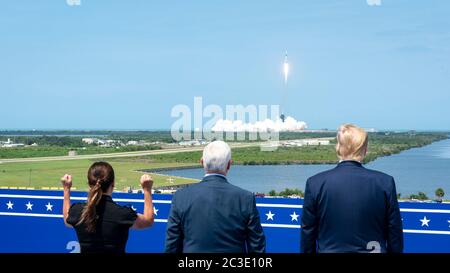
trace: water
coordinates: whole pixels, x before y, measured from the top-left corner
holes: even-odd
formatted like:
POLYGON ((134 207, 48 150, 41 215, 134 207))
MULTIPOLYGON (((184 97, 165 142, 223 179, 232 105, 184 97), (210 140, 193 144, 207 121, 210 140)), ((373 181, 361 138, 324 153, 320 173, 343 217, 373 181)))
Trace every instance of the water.
MULTIPOLYGON (((426 193, 430 198, 434 198, 434 191, 440 187, 444 189, 447 199, 450 195, 450 138, 424 147, 407 150, 395 155, 380 158, 366 165, 367 168, 373 169, 387 173, 391 175, 395 178, 397 187, 397 192, 404 196, 421 191, 426 193)), ((252 166, 236 165, 231 168, 228 176, 230 182, 240 187, 253 192, 262 192, 266 193, 273 189, 279 191, 288 188, 298 188, 304 190, 305 184, 307 178, 317 173, 334 167, 336 165, 268 165, 252 166)), ((203 175, 203 169, 197 168, 195 169, 172 170, 161 172, 169 175, 186 177, 190 178, 201 179, 203 175)))

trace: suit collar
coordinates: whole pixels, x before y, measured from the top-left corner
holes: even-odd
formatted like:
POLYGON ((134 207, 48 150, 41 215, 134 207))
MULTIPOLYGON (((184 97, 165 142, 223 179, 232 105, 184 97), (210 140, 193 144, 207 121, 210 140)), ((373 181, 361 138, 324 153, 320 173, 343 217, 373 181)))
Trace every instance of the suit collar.
POLYGON ((219 174, 210 174, 208 175, 203 177, 202 181, 201 182, 215 181, 224 182, 228 182, 226 176, 219 174))
POLYGON ((344 166, 351 166, 362 167, 362 163, 354 160, 345 160, 340 162, 339 162, 337 166, 339 167, 344 166))

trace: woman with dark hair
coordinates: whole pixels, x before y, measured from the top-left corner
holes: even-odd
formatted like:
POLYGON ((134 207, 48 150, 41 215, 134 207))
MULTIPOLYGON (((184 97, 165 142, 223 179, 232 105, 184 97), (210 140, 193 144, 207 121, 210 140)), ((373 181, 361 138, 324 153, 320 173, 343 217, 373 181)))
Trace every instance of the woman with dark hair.
POLYGON ((76 203, 71 206, 70 201, 70 191, 72 184, 72 176, 67 174, 60 178, 64 188, 64 195, 63 214, 65 223, 67 226, 75 228, 82 252, 124 252, 128 238, 129 229, 143 229, 152 225, 154 221, 154 215, 151 192, 153 181, 151 177, 145 174, 141 177, 140 181, 144 194, 144 210, 143 214, 136 213, 132 208, 120 206, 113 201, 111 195, 113 191, 115 179, 114 171, 111 165, 105 162, 96 162, 89 168, 87 176, 88 182, 90 188, 86 203, 76 203))

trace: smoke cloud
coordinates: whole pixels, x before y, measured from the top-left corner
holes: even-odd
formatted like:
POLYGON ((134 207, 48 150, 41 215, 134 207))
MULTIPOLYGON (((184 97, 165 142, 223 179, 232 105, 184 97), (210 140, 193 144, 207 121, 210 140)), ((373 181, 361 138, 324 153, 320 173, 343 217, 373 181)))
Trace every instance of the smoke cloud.
POLYGON ((383 3, 380 3, 383 1, 379 0, 367 0, 367 4, 370 6, 379 6, 383 3))
POLYGON ((303 121, 298 121, 292 117, 288 116, 284 122, 279 118, 275 121, 267 119, 253 123, 244 123, 240 120, 234 120, 236 121, 219 119, 211 130, 215 132, 292 132, 304 130, 307 128, 307 124, 303 121))

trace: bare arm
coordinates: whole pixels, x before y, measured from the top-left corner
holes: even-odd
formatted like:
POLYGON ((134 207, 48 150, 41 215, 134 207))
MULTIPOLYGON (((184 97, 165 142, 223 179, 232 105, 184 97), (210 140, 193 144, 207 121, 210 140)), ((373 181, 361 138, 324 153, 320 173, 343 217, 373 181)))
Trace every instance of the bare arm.
POLYGON ((63 186, 64 192, 63 210, 63 214, 64 222, 67 227, 72 227, 71 225, 67 223, 68 213, 69 215, 69 210, 71 205, 70 198, 70 192, 72 184, 72 176, 67 174, 66 174, 61 178, 61 182, 63 186))
POLYGON ((152 177, 149 175, 145 174, 141 176, 140 182, 144 192, 144 209, 143 214, 138 214, 138 216, 135 222, 132 227, 132 229, 144 229, 151 226, 153 224, 154 220, 154 211, 151 192, 152 187, 153 183, 152 177))

